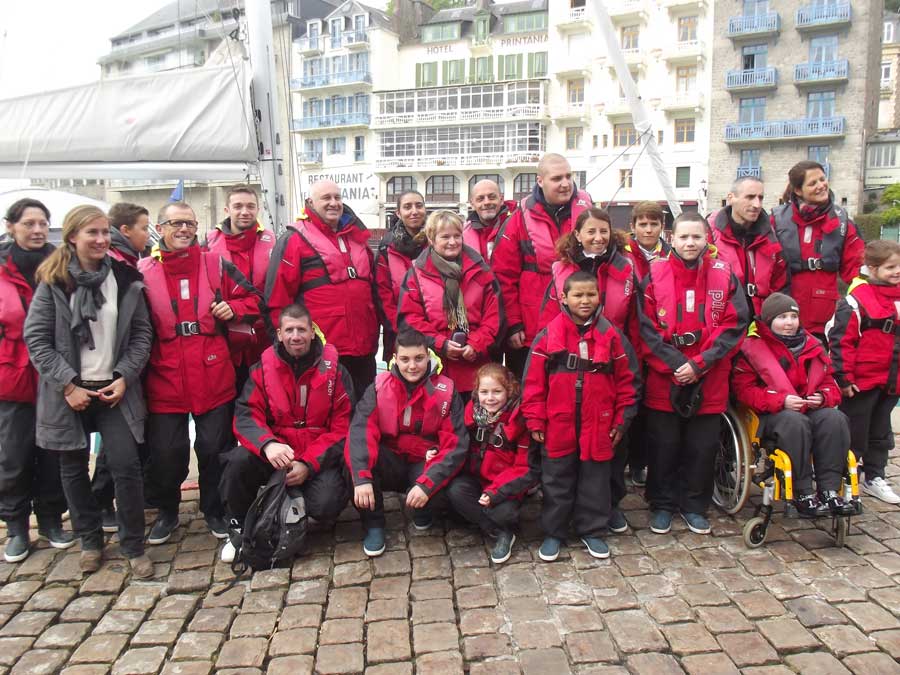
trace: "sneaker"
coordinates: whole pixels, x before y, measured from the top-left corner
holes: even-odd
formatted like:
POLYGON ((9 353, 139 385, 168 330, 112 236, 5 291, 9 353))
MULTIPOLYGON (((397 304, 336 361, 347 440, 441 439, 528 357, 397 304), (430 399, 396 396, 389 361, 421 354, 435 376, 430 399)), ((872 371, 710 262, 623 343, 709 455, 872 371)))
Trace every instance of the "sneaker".
POLYGON ((651 531, 658 534, 667 534, 671 529, 671 527, 673 516, 672 512, 661 510, 651 512, 650 527, 651 531))
POLYGON ((609 557, 610 553, 608 545, 601 539, 596 537, 582 537, 581 540, 586 547, 588 552, 592 557, 600 559, 605 559, 609 557))
POLYGON ((646 486, 647 474, 647 468, 641 468, 639 469, 632 469, 631 474, 631 481, 633 485, 638 487, 642 487, 646 486))
POLYGON ((433 524, 433 516, 429 513, 417 512, 413 514, 413 523, 416 530, 425 531, 431 528, 433 524))
POLYGON ((627 531, 629 526, 624 514, 618 509, 613 509, 610 515, 607 526, 612 533, 623 533, 627 531))
POLYGON ((4 560, 8 563, 17 563, 27 558, 30 552, 30 543, 27 530, 25 534, 9 534, 4 551, 4 560))
POLYGON ((132 571, 133 578, 138 579, 148 579, 153 577, 154 573, 154 567, 152 562, 146 553, 128 560, 132 571))
POLYGON ((102 551, 98 549, 90 549, 81 551, 79 562, 79 566, 82 572, 90 574, 96 572, 100 569, 102 561, 102 551))
POLYGON ((236 554, 236 548, 230 539, 224 544, 220 556, 220 560, 225 563, 231 563, 234 561, 236 554))
POLYGON ((369 528, 364 538, 363 545, 364 552, 367 556, 372 557, 380 556, 385 550, 385 537, 383 528, 369 528))
POLYGON ((820 500, 827 509, 827 515, 839 516, 844 515, 852 515, 856 514, 856 506, 844 500, 844 498, 835 491, 826 491, 821 493, 820 500))
POLYGON ((75 544, 75 539, 72 533, 63 529, 61 521, 58 523, 39 525, 38 533, 39 538, 47 540, 53 548, 60 549, 67 549, 71 547, 75 544))
POLYGON ((797 511, 800 517, 807 518, 814 518, 821 515, 821 509, 822 505, 817 495, 813 493, 799 496, 793 500, 793 504, 797 511))
POLYGON ((540 559, 547 562, 555 561, 559 557, 560 548, 562 543, 561 540, 554 537, 546 537, 542 543, 538 553, 540 559))
POLYGON ((866 494, 874 497, 884 502, 891 504, 900 504, 900 497, 894 491, 891 485, 882 477, 877 477, 873 479, 865 480, 862 484, 862 491, 866 494))
POLYGON ((682 518, 690 531, 699 534, 709 534, 711 531, 711 527, 709 522, 706 517, 701 514, 691 513, 682 513, 682 518))
POLYGON ((152 526, 147 540, 149 544, 155 545, 166 543, 179 525, 179 519, 177 515, 171 515, 161 512, 152 526))
POLYGON ((103 510, 102 515, 102 531, 105 533, 109 533, 113 534, 118 532, 118 525, 116 512, 115 508, 112 506, 103 510))
POLYGON ((516 540, 515 534, 507 531, 500 531, 497 536, 497 540, 491 552, 491 561, 497 564, 501 564, 507 561, 511 556, 512 548, 516 540))
POLYGON ((228 526, 226 520, 221 516, 211 516, 206 518, 206 522, 211 534, 218 539, 228 539, 228 526))

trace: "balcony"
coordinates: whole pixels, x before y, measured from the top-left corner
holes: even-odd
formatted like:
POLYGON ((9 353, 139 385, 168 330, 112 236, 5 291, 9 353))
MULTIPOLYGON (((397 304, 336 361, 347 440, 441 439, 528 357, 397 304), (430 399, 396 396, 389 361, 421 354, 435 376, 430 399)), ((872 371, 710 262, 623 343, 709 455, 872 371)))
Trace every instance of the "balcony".
POLYGON ((564 107, 554 111, 552 116, 555 121, 561 121, 582 120, 587 119, 590 115, 589 106, 583 102, 570 102, 564 107))
POLYGON ((528 120, 543 119, 549 116, 545 104, 511 104, 507 106, 488 108, 433 110, 397 113, 381 113, 373 116, 372 126, 384 128, 402 127, 408 125, 461 124, 469 124, 482 122, 528 120))
POLYGON ((588 31, 592 30, 592 22, 587 15, 586 7, 574 7, 568 9, 566 14, 557 22, 557 28, 562 32, 567 32, 588 31))
POLYGON ((380 158, 376 160, 375 169, 380 172, 422 169, 420 170, 450 169, 455 168, 468 169, 529 166, 536 166, 545 150, 535 151, 512 151, 496 153, 437 156, 411 156, 391 158, 380 158))
POLYGON ((694 92, 682 92, 675 95, 663 98, 661 107, 666 113, 687 112, 692 112, 697 113, 703 110, 704 106, 704 98, 702 92, 696 91, 694 92))
POLYGON ((648 9, 646 0, 605 0, 604 4, 611 19, 614 23, 646 22, 648 17, 648 9))
POLYGON ((762 176, 761 167, 757 166, 738 166, 737 169, 736 178, 751 177, 761 179, 762 176))
POLYGON ((299 119, 293 119, 291 127, 292 131, 299 131, 332 128, 343 127, 351 127, 368 126, 370 122, 370 114, 367 112, 353 112, 349 113, 342 113, 327 115, 310 116, 299 119))
POLYGON ((696 40, 685 41, 677 42, 663 48, 662 57, 670 64, 689 64, 700 63, 704 58, 705 45, 703 41, 696 40))
MULTIPOLYGON (((355 30, 342 33, 340 37, 340 44, 337 46, 345 47, 352 51, 359 51, 368 49, 369 45, 369 36, 367 32, 363 30, 355 30)), ((334 40, 332 37, 332 47, 335 48, 334 40)))
POLYGON ((775 35, 780 32, 780 15, 773 10, 764 14, 745 16, 735 16, 729 18, 727 32, 728 37, 736 40, 748 38, 755 38, 775 35))
POLYGON ((306 37, 298 38, 295 42, 298 51, 301 56, 308 57, 321 55, 324 50, 324 43, 325 39, 321 36, 306 37))
POLYGON ((819 5, 809 5, 799 8, 795 13, 797 31, 814 30, 822 28, 830 28, 840 25, 850 23, 852 14, 850 1, 831 4, 819 5))
POLYGON ((582 58, 567 60, 561 68, 554 73, 557 78, 564 79, 578 78, 580 77, 589 78, 592 70, 592 62, 588 57, 584 56, 582 58))
POLYGON ((788 120, 765 121, 748 123, 731 123, 726 125, 725 132, 725 141, 729 143, 747 143, 812 138, 840 137, 844 135, 845 117, 825 117, 823 118, 803 118, 788 120))
POLYGON ((295 91, 300 90, 322 89, 338 87, 357 84, 367 84, 371 85, 371 75, 369 71, 357 70, 359 71, 348 71, 308 76, 298 79, 291 80, 291 89, 295 91))
POLYGON ((321 165, 323 155, 322 151, 306 151, 298 153, 299 161, 302 166, 317 166, 321 165))
POLYGON ((491 54, 494 46, 490 35, 478 37, 472 37, 470 49, 471 53, 476 55, 491 54))
POLYGON ((740 92, 757 90, 756 91, 775 89, 777 86, 777 69, 774 67, 742 70, 731 70, 726 73, 726 79, 725 88, 729 91, 736 91, 740 92))
POLYGON ((849 61, 844 59, 834 61, 796 64, 794 71, 794 81, 796 86, 815 85, 827 83, 847 81, 849 77, 849 61))
POLYGON ((661 0, 661 5, 671 12, 686 10, 705 10, 707 6, 707 0, 661 0))
POLYGON ((619 98, 617 99, 610 99, 602 106, 602 110, 608 119, 626 118, 630 118, 632 113, 627 99, 623 98, 619 98))

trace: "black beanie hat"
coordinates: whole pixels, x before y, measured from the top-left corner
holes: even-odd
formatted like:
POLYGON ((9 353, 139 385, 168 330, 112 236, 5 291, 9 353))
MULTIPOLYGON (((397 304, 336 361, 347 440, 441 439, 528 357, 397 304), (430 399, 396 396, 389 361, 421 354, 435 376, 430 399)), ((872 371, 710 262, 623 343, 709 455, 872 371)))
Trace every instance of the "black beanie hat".
POLYGON ((799 314, 799 308, 795 300, 791 297, 785 294, 776 292, 770 295, 763 303, 761 310, 761 317, 763 321, 767 326, 771 326, 772 321, 781 314, 792 311, 799 314))

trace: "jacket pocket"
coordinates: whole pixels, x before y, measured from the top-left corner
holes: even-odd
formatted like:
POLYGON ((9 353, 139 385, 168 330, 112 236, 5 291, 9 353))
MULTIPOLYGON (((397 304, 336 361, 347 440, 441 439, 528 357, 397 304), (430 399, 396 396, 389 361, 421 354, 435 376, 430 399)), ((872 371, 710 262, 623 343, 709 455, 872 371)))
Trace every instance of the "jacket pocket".
POLYGON ((575 417, 573 413, 557 413, 549 416, 545 438, 545 446, 547 454, 551 456, 560 456, 574 452, 577 446, 575 427, 575 417))

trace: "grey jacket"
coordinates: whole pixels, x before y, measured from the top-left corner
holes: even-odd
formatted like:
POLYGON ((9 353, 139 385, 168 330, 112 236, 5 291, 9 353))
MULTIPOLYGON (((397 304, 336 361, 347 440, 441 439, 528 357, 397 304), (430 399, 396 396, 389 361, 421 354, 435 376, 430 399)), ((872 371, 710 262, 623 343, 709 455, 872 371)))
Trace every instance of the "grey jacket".
MULTIPOLYGON (((51 450, 76 450, 88 447, 87 436, 79 414, 66 403, 63 391, 80 373, 80 347, 76 345, 70 325, 72 316, 68 296, 61 287, 40 283, 34 294, 24 326, 24 338, 33 364, 39 374, 36 414, 36 445, 51 450)), ((118 316, 116 330, 115 361, 114 371, 125 378, 127 385, 125 394, 119 405, 137 443, 144 441, 144 423, 147 414, 140 374, 149 358, 153 332, 143 292, 144 286, 141 275, 137 271, 118 261, 112 261, 112 270, 118 286, 118 316)))

